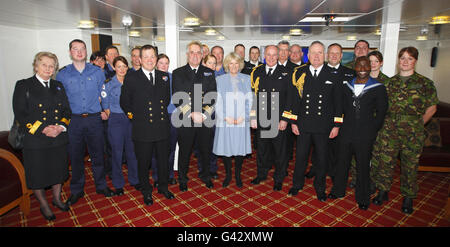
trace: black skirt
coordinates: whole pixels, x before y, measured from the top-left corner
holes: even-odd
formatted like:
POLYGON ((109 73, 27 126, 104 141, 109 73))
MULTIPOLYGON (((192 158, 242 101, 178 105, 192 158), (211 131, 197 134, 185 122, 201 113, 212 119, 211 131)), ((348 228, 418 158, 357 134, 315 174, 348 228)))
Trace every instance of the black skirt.
POLYGON ((67 179, 69 174, 68 169, 68 161, 67 144, 56 147, 36 149, 23 148, 23 155, 27 187, 34 190, 41 189, 57 184, 63 184, 67 179))

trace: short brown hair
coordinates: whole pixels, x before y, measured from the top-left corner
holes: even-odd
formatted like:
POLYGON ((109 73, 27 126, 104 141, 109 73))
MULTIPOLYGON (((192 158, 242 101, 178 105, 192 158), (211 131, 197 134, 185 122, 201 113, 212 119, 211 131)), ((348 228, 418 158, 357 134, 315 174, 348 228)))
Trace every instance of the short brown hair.
POLYGON ((77 39, 72 40, 69 44, 69 51, 72 47, 72 44, 75 43, 82 43, 85 47, 86 49, 86 44, 83 40, 77 39))
POLYGON ((143 51, 146 50, 153 50, 156 56, 157 56, 158 52, 157 54, 157 48, 155 46, 149 45, 148 44, 143 46, 140 49, 140 57, 142 58, 143 51))
POLYGON ((371 52, 366 56, 370 58, 370 56, 375 56, 378 60, 379 62, 383 62, 383 56, 381 52, 377 51, 373 51, 371 52))
POLYGON ((217 60, 215 56, 211 54, 207 54, 209 55, 205 56, 204 60, 203 58, 203 63, 205 63, 206 65, 206 63, 210 58, 214 58, 214 59, 217 63, 217 60))
POLYGON ((123 62, 127 67, 128 65, 128 63, 126 58, 122 56, 120 56, 116 57, 113 61, 113 67, 115 67, 116 63, 119 61, 123 62))
POLYGON ((410 46, 409 47, 405 47, 400 50, 399 53, 398 58, 399 58, 406 52, 412 57, 416 59, 417 61, 418 59, 418 57, 419 53, 417 49, 417 48, 410 46))
POLYGON ((170 64, 170 59, 169 58, 166 54, 162 53, 157 56, 157 61, 158 61, 163 58, 166 58, 170 64))

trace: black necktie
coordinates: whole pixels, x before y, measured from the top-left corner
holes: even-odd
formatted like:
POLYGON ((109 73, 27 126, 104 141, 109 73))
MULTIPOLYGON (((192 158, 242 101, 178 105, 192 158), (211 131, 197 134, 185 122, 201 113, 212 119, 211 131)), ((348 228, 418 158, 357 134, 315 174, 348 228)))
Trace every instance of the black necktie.
POLYGON ((149 73, 150 77, 150 81, 152 84, 153 85, 154 85, 154 81, 152 73, 149 73))
POLYGON ((269 70, 267 74, 267 76, 270 76, 272 73, 273 68, 269 68, 269 70))
POLYGON ((48 83, 48 81, 43 81, 43 83, 44 83, 46 88, 49 88, 48 83))
POLYGON ((314 76, 313 74, 315 80, 317 77, 317 69, 314 70, 314 76))
POLYGON ((198 69, 193 69, 194 74, 196 74, 197 70, 198 69))

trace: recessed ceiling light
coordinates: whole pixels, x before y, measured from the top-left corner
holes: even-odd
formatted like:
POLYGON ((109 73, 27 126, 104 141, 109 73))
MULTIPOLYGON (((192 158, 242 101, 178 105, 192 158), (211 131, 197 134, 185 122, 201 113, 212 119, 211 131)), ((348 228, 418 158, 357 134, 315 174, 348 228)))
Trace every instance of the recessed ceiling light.
POLYGON ((450 23, 450 17, 448 16, 434 16, 430 22, 430 24, 446 24, 450 23))
POLYGON ((165 37, 163 36, 157 36, 156 39, 157 41, 164 42, 165 41, 165 37))
POLYGON ((300 29, 290 29, 290 35, 294 36, 298 35, 297 36, 302 34, 302 30, 300 29))
POLYGON ((217 37, 217 41, 218 40, 222 41, 225 40, 225 37, 221 35, 217 37))
POLYGON ((217 34, 216 30, 212 29, 206 29, 205 31, 205 35, 212 36, 216 35, 217 34))
POLYGON ((95 21, 87 20, 80 20, 78 26, 78 28, 85 29, 91 29, 95 27, 94 22, 95 21))
POLYGON ((185 18, 184 19, 184 26, 198 26, 200 25, 199 18, 195 17, 187 17, 185 18))
MULTIPOLYGON (((322 16, 308 16, 310 17, 306 17, 299 21, 302 22, 327 22, 326 18, 322 16)), ((335 22, 346 22, 352 20, 358 16, 350 17, 342 17, 336 16, 338 17, 334 17, 332 21, 335 22)))
POLYGON ((382 30, 378 29, 373 33, 376 35, 381 35, 381 31, 382 30))
POLYGON ((290 40, 290 35, 283 35, 282 38, 284 40, 290 40))
POLYGON ((347 36, 347 40, 350 41, 356 41, 357 40, 357 36, 347 36))
POLYGON ((416 40, 420 41, 424 41, 427 40, 427 36, 425 35, 419 35, 421 36, 417 36, 416 39, 416 40))
POLYGON ((130 32, 129 30, 129 36, 132 37, 140 37, 141 33, 140 35, 140 31, 135 30, 131 30, 130 32))

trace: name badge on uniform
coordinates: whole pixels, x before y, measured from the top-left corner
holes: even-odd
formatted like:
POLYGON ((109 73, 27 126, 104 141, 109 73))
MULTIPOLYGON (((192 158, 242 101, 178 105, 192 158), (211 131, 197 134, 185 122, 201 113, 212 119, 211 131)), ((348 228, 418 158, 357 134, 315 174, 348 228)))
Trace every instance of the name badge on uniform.
POLYGON ((332 84, 334 83, 330 81, 326 81, 325 84, 332 84))
POLYGON ((210 72, 204 72, 204 76, 211 76, 213 74, 210 72))
POLYGON ((353 74, 345 74, 346 77, 353 77, 353 74))
POLYGON ((167 82, 168 78, 167 76, 163 76, 162 78, 165 82, 166 80, 167 82))
POLYGON ((285 76, 289 73, 284 72, 283 71, 282 76, 285 76))
POLYGON ((336 74, 338 74, 338 71, 337 70, 333 70, 332 72, 331 70, 331 73, 336 74))

